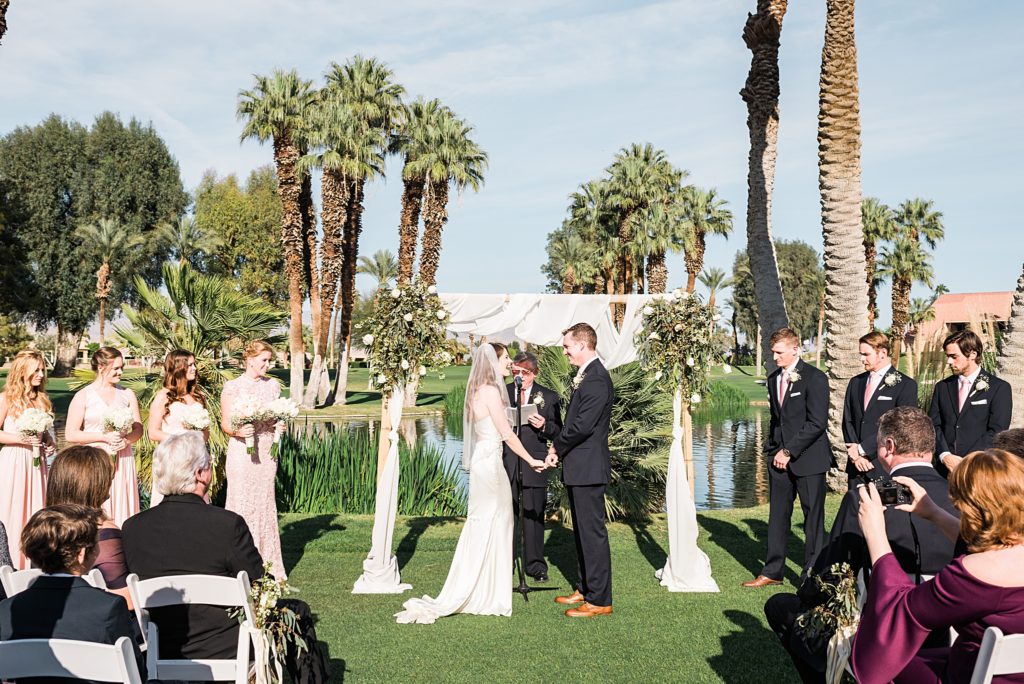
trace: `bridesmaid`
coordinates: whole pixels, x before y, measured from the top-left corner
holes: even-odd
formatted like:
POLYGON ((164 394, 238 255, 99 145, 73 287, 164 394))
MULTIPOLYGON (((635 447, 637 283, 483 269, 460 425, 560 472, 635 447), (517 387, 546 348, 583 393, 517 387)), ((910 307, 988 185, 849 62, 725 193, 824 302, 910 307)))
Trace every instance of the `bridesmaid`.
POLYGON ((23 350, 17 354, 11 366, 4 390, 0 397, 0 446, 0 519, 11 541, 10 553, 15 570, 27 569, 31 564, 22 553, 18 542, 24 525, 33 514, 45 506, 46 456, 55 450, 55 440, 52 434, 24 438, 15 427, 15 420, 28 408, 36 408, 52 413, 52 405, 45 389, 46 378, 45 359, 39 351, 23 350), (33 448, 38 445, 44 446, 38 465, 33 465, 35 454, 33 448))
MULTIPOLYGON (((151 441, 158 444, 171 435, 178 434, 186 431, 182 421, 182 413, 187 405, 207 406, 197 382, 197 364, 193 353, 178 348, 168 353, 164 362, 163 388, 157 392, 150 406, 146 433, 151 441)), ((157 491, 154 478, 151 494, 150 506, 156 506, 163 499, 163 494, 157 491)), ((204 440, 209 441, 209 430, 204 430, 204 440)))
POLYGON ((65 441, 70 444, 84 444, 101 448, 114 458, 115 472, 109 498, 104 504, 104 512, 119 528, 126 519, 139 512, 140 508, 136 463, 131 445, 141 438, 143 429, 137 398, 131 390, 117 386, 123 374, 124 359, 120 351, 113 347, 103 346, 93 354, 91 364, 97 379, 75 394, 70 405, 65 432, 65 441), (104 415, 107 410, 116 407, 129 408, 134 418, 130 431, 124 435, 104 430, 104 415))
POLYGON ((230 437, 226 458, 227 491, 225 508, 241 515, 246 521, 261 557, 272 564, 272 574, 279 579, 284 579, 286 574, 282 559, 275 496, 275 484, 277 465, 270 453, 275 433, 283 433, 286 425, 282 422, 265 421, 233 429, 231 423, 233 405, 240 398, 249 397, 265 405, 279 397, 281 390, 279 382, 266 375, 274 350, 266 341, 256 340, 246 346, 243 355, 244 373, 239 377, 224 384, 221 400, 221 428, 230 437), (255 436, 255 452, 251 455, 247 455, 245 439, 255 436))

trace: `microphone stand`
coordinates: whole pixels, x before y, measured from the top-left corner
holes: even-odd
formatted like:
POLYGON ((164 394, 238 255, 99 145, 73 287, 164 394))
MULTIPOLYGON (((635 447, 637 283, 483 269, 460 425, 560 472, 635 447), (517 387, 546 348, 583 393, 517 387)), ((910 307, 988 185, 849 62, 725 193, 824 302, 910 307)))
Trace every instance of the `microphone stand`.
MULTIPOLYGON (((516 485, 517 521, 518 532, 516 536, 518 548, 518 586, 514 587, 513 591, 521 595, 527 603, 529 592, 555 590, 557 587, 531 587, 526 583, 525 566, 525 535, 523 495, 523 475, 522 471, 523 459, 516 454, 516 471, 515 475, 516 485)), ((522 376, 515 376, 514 404, 516 417, 514 429, 515 436, 520 437, 522 428, 521 416, 522 412, 521 400, 522 392, 522 376)))

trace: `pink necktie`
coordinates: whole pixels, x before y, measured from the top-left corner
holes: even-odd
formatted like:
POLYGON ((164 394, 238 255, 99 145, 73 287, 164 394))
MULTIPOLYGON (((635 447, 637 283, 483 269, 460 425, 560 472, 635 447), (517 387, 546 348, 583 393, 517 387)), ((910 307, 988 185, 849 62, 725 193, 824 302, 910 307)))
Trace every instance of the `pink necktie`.
POLYGON ((789 375, 788 370, 783 370, 780 378, 779 393, 779 403, 780 407, 784 402, 789 383, 788 384, 788 379, 789 375))
POLYGON ((962 410, 966 401, 970 387, 970 381, 965 377, 960 377, 959 400, 959 410, 962 410))
POLYGON ((875 374, 871 373, 869 376, 865 391, 864 402, 864 408, 866 409, 874 392, 877 383, 875 374))

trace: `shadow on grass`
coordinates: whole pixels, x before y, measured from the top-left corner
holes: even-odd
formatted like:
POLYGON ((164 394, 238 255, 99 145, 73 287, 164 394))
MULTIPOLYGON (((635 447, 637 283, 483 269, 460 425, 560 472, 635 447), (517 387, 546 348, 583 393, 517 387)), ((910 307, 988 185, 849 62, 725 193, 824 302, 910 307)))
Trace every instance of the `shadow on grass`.
MULTIPOLYGON (((720 519, 698 514, 699 525, 708 532, 710 542, 720 547, 746 569, 752 578, 758 575, 763 568, 765 549, 768 533, 768 524, 763 520, 748 518, 739 523, 733 523, 720 519)), ((799 550, 794 547, 794 541, 802 545, 802 537, 796 538, 796 534, 790 536, 790 543, 787 549, 788 558, 796 560, 797 566, 802 566, 802 546, 799 550)), ((784 570, 784 578, 795 584, 799 583, 798 575, 787 565, 784 570)))
POLYGON ((731 683, 772 681, 771 671, 774 667, 778 674, 791 674, 787 667, 788 658, 779 644, 775 635, 765 627, 759 617, 737 610, 725 610, 724 616, 739 627, 739 631, 732 630, 721 638, 721 654, 708 658, 708 663, 720 677, 722 681, 731 683), (758 664, 752 663, 752 654, 757 654, 758 664))
POLYGON ((334 522, 337 516, 333 514, 326 514, 313 517, 305 518, 289 522, 281 529, 282 549, 283 560, 286 568, 294 569, 302 559, 307 545, 315 541, 329 532, 344 531, 346 526, 334 522))
POLYGON ((446 517, 420 517, 411 519, 408 522, 409 529, 398 545, 396 552, 397 561, 400 570, 404 568, 413 556, 417 545, 420 538, 426 530, 432 525, 440 525, 451 521, 451 519, 446 517))
POLYGON ((635 536, 638 548, 650 564, 655 569, 659 569, 664 567, 667 559, 667 553, 650 532, 648 525, 642 523, 630 522, 629 525, 635 536))
POLYGON ((544 552, 550 563, 555 566, 572 588, 578 580, 578 570, 575 541, 573 531, 565 526, 560 522, 550 523, 550 530, 544 548, 544 552))

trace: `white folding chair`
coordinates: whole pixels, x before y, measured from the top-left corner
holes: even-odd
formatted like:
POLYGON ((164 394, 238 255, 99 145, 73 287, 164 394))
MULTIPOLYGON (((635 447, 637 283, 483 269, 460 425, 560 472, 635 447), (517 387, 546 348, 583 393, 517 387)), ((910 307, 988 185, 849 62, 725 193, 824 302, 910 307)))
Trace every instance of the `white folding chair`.
MULTIPOLYGON (((10 566, 1 566, 0 571, 0 584, 3 588, 6 595, 10 597, 23 591, 29 587, 35 579, 41 575, 42 571, 35 568, 17 571, 10 566)), ((106 590, 107 586, 100 571, 94 568, 87 574, 81 577, 95 588, 106 590)))
POLYGON ((164 680, 189 680, 196 681, 233 680, 238 684, 247 684, 253 615, 249 599, 250 583, 246 572, 241 570, 235 578, 206 575, 179 575, 140 580, 134 573, 127 577, 128 587, 147 641, 147 666, 149 678, 164 680), (196 604, 243 608, 245 619, 239 630, 236 658, 223 660, 209 659, 160 659, 159 654, 159 630, 155 622, 149 620, 148 609, 187 604, 196 604))
POLYGON ((985 631, 973 672, 970 684, 990 684, 994 676, 1024 673, 1024 634, 1004 635, 999 628, 990 626, 985 631))
POLYGON ((33 677, 60 677, 129 684, 142 684, 130 639, 122 636, 113 645, 62 639, 25 639, 0 642, 0 680, 11 680, 33 677))

